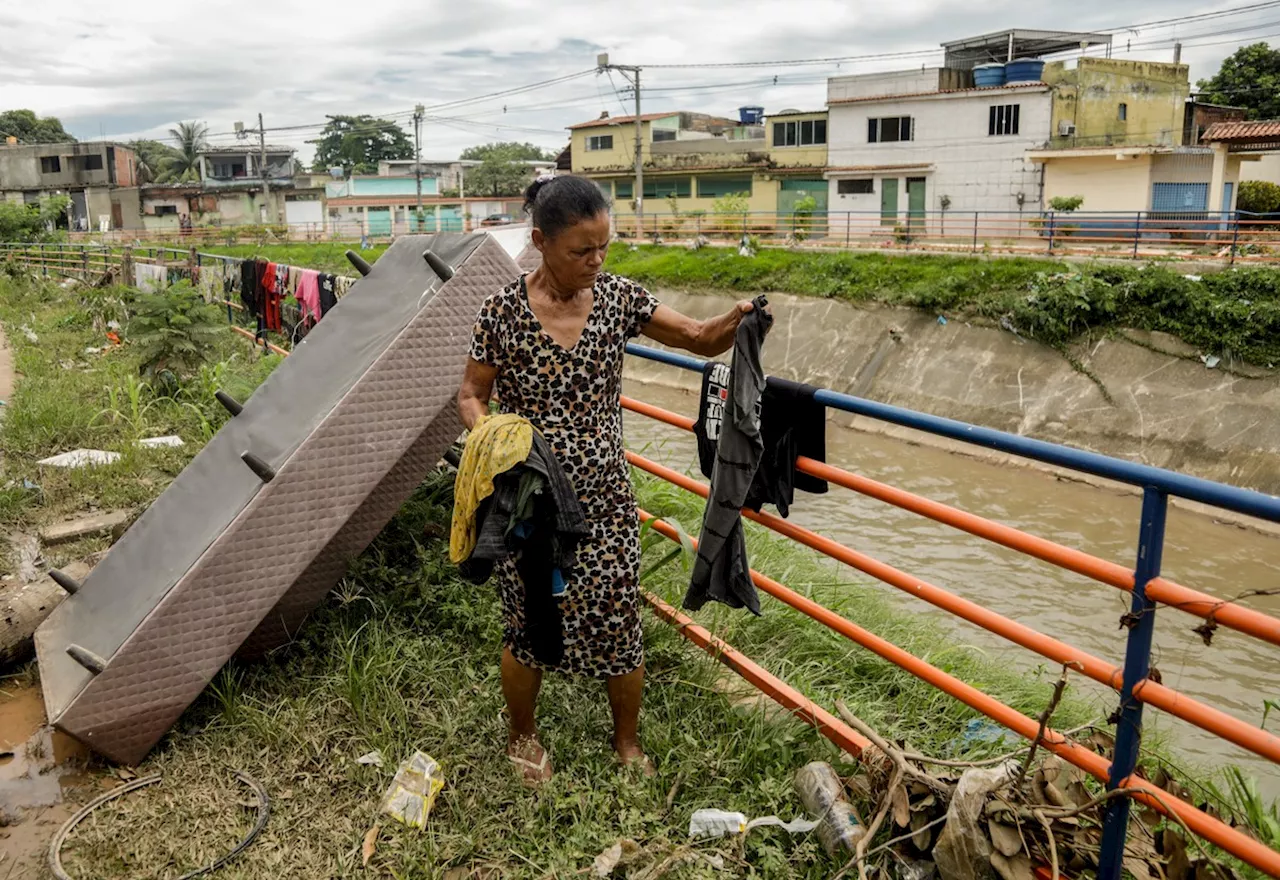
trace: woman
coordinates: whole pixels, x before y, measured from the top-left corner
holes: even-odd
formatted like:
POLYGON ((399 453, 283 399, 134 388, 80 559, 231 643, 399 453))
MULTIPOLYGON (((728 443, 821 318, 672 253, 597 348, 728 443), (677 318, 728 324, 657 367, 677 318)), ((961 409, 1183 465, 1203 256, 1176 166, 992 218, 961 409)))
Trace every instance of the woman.
MULTIPOLYGON (((486 413, 495 384, 502 411, 526 417, 544 436, 574 486, 589 524, 590 537, 581 543, 561 602, 565 649, 563 661, 554 671, 605 678, 614 722, 613 746, 621 763, 654 771, 637 738, 644 672, 638 576, 640 552, 636 504, 624 455, 620 399, 624 350, 627 340, 641 333, 665 345, 712 357, 731 349, 737 326, 753 305, 746 301, 720 316, 699 322, 662 305, 640 285, 601 271, 611 239, 609 205, 597 185, 582 177, 560 176, 535 182, 526 193, 525 208, 532 220, 532 243, 542 254, 542 266, 489 297, 480 309, 459 397, 459 412, 469 429, 486 413)), ((519 647, 517 637, 523 622, 523 588, 512 560, 504 560, 495 570, 504 612, 505 633, 501 672, 509 719, 508 755, 531 783, 551 778, 550 758, 536 736, 535 705, 545 667, 519 647)))

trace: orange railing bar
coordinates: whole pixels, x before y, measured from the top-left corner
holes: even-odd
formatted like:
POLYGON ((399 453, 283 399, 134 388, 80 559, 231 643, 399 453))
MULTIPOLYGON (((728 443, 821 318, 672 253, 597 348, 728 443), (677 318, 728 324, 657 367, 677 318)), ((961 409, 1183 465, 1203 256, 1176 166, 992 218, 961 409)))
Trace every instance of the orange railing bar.
MULTIPOLYGON (((241 327, 235 325, 231 325, 230 329, 255 342, 255 344, 262 344, 262 341, 253 333, 241 327)), ((284 356, 288 356, 289 352, 273 343, 267 342, 267 347, 273 352, 284 356)))
MULTIPOLYGON (((1025 738, 1034 741, 1039 733, 1039 722, 998 701, 980 690, 940 669, 762 574, 752 569, 752 579, 759 589, 826 625, 881 657, 960 701, 1025 738)), ((1280 878, 1280 853, 1188 804, 1142 778, 1132 775, 1119 783, 1118 788, 1137 788, 1143 790, 1132 797, 1163 814, 1175 816, 1196 834, 1271 876, 1280 878)), ((1047 727, 1040 741, 1046 748, 1102 781, 1108 781, 1110 764, 1106 758, 1067 739, 1047 727)), ((653 529, 674 541, 680 541, 676 531, 659 519, 654 522, 653 529)), ((653 519, 652 514, 639 510, 641 519, 653 519)))
MULTIPOLYGON (((1078 670, 1091 679, 1119 690, 1124 682, 1121 669, 1087 653, 875 559, 773 515, 744 510, 743 515, 764 526, 903 591, 1052 660, 1078 670)), ((1133 691, 1135 697, 1280 764, 1280 738, 1155 682, 1148 680, 1138 684, 1133 691)), ((709 493, 708 487, 687 476, 628 451, 627 458, 634 465, 666 481, 706 498, 709 493)))
POLYGON ((650 592, 641 590, 642 597, 658 616, 675 627, 679 634, 736 673, 768 697, 814 728, 837 746, 854 757, 859 757, 870 744, 862 735, 732 647, 650 592))
MULTIPOLYGON (((1134 585, 1133 571, 1086 553, 914 494, 802 456, 797 461, 797 470, 902 508, 1092 579, 1131 592, 1134 585)), ((1160 577, 1147 582, 1146 595, 1152 599, 1276 645, 1280 645, 1280 619, 1218 599, 1160 577)), ((624 408, 687 431, 693 430, 695 420, 644 402, 622 397, 624 408)))

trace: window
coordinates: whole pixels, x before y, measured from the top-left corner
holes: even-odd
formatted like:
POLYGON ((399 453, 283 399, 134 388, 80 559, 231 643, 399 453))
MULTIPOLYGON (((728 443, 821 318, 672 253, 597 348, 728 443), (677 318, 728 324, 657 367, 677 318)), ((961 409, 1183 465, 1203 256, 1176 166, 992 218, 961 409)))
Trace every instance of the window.
POLYGON ((713 176, 699 177, 697 182, 698 198, 716 198, 743 193, 748 195, 752 194, 752 176, 713 176))
POLYGON ((586 137, 586 151, 607 151, 613 149, 613 135, 599 135, 586 137))
POLYGON ((102 154, 95 154, 93 155, 86 155, 69 157, 72 169, 78 171, 93 171, 102 170, 104 166, 102 154))
POLYGON ((649 199, 674 197, 687 198, 692 194, 691 178, 669 178, 668 179, 646 180, 644 184, 644 198, 649 199))
POLYGON ((615 182, 614 187, 615 198, 619 200, 632 200, 634 197, 634 185, 632 181, 622 181, 620 180, 615 182))
POLYGON ((159 216, 164 215, 178 215, 178 207, 171 205, 156 205, 154 211, 155 215, 159 216))
POLYGON ((989 108, 989 136, 1017 135, 1019 131, 1020 113, 1020 105, 1016 104, 1009 105, 997 105, 989 108))
POLYGON ((652 131, 652 142, 658 142, 673 141, 677 140, 677 131, 669 129, 662 129, 654 128, 652 131))
POLYGON ((61 161, 59 156, 46 156, 41 158, 41 171, 45 174, 50 174, 61 173, 61 161))
POLYGON ((862 178, 860 179, 837 180, 837 192, 841 195, 874 194, 874 180, 871 178, 862 178))
POLYGON ((1127 103, 1120 103, 1118 106, 1118 117, 1119 121, 1127 121, 1127 103))
POLYGON ((780 147, 824 145, 827 141, 827 120, 809 120, 807 121, 777 122, 773 123, 773 146, 780 147))
POLYGON ((243 163, 212 163, 212 176, 216 178, 226 178, 241 177, 245 176, 245 167, 243 163))
POLYGON ((613 195, 613 184, 609 181, 594 181, 597 186, 605 197, 607 199, 612 199, 613 195))
POLYGON ((896 117, 874 118, 868 119, 868 143, 883 143, 914 140, 914 125, 913 118, 908 116, 896 117))

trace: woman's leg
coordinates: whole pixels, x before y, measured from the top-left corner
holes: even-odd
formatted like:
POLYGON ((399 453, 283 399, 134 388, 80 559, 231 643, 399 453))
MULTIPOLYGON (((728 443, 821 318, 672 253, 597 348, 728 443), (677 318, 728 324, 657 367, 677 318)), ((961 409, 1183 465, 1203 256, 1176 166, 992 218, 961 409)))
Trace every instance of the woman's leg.
POLYGON ((508 711, 509 723, 508 755, 518 760, 527 781, 542 781, 550 778, 552 773, 549 761, 545 761, 546 753, 537 737, 535 714, 537 699, 542 679, 542 671, 522 664, 514 657, 509 648, 504 648, 501 664, 502 687, 508 711))
POLYGON ((608 678, 607 687, 614 723, 613 746, 623 764, 630 764, 637 761, 645 761, 645 755, 638 738, 638 724, 643 692, 644 669, 643 664, 633 672, 608 678))

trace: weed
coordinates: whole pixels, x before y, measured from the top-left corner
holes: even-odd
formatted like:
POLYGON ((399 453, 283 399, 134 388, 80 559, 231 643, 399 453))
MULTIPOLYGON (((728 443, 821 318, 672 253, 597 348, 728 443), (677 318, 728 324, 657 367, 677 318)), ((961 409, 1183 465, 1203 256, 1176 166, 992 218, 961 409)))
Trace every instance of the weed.
POLYGON ((205 302, 189 283, 184 282, 159 292, 142 294, 138 297, 135 314, 129 325, 129 335, 139 350, 137 354, 142 374, 155 385, 171 393, 176 391, 179 382, 188 377, 211 358, 217 340, 223 338, 226 332, 226 325, 218 309, 205 302))

